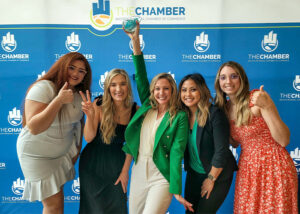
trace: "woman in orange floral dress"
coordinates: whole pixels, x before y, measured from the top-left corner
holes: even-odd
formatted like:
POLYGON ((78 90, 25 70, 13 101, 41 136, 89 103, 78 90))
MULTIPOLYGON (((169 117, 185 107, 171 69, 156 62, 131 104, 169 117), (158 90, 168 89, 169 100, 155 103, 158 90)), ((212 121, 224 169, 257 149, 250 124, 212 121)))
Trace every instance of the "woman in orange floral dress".
POLYGON ((262 85, 259 90, 249 91, 249 82, 242 66, 235 62, 230 61, 225 63, 220 67, 215 80, 216 98, 216 104, 226 112, 230 120, 231 132, 231 142, 236 148, 240 143, 241 147, 241 153, 239 163, 239 168, 236 179, 234 210, 234 214, 248 213, 246 214, 257 213, 298 214, 297 199, 298 181, 296 169, 292 160, 288 152, 285 148, 289 143, 290 133, 288 128, 281 119, 275 105, 269 95, 264 90, 262 85), (226 97, 230 98, 227 101, 226 97))

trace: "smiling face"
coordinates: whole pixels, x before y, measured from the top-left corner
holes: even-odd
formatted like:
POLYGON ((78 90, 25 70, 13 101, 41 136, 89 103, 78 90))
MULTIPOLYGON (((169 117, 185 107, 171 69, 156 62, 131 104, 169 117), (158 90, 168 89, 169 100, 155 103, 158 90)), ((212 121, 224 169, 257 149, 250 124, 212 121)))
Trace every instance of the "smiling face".
POLYGON ((190 109, 196 109, 201 97, 201 94, 199 89, 196 84, 192 79, 187 79, 189 80, 184 81, 181 88, 180 95, 181 101, 190 109))
POLYGON ((74 60, 76 61, 71 62, 69 66, 68 67, 68 79, 69 87, 72 88, 73 88, 82 82, 87 72, 86 69, 85 64, 83 61, 79 60, 74 60))
POLYGON ((233 95, 237 95, 236 94, 240 87, 241 83, 239 75, 233 68, 229 66, 225 66, 220 72, 219 79, 219 83, 221 90, 229 96, 233 95))
POLYGON ((158 79, 154 87, 154 92, 153 90, 154 97, 158 105, 167 106, 169 105, 169 102, 171 98, 172 92, 172 88, 170 83, 167 79, 163 78, 159 79, 158 79))
POLYGON ((126 79, 122 74, 119 74, 112 78, 112 79, 109 86, 109 91, 113 100, 116 101, 125 101, 128 95, 128 87, 126 79))

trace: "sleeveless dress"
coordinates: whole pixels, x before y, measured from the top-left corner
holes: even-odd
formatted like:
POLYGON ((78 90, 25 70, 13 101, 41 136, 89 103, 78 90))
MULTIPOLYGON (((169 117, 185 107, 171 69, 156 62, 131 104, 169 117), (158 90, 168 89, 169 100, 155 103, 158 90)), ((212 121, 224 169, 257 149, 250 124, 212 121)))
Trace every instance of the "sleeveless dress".
MULTIPOLYGON (((119 214, 128 213, 127 208, 127 194, 123 192, 121 181, 118 185, 114 185, 120 174, 123 167, 126 155, 122 150, 123 145, 125 141, 124 135, 127 125, 117 124, 115 132, 116 136, 112 138, 111 144, 105 144, 102 139, 102 135, 100 131, 100 125, 99 123, 97 134, 92 142, 88 143, 82 152, 80 157, 79 166, 80 188, 80 206, 79 213, 84 214, 119 214)), ((131 112, 131 119, 136 111, 136 103, 134 103, 131 112)))
MULTIPOLYGON (((76 145, 78 145, 81 139, 81 125, 80 121, 83 117, 83 113, 81 110, 81 97, 78 93, 74 93, 74 98, 73 103, 64 104, 61 111, 61 120, 59 120, 59 116, 57 115, 49 128, 41 133, 36 135, 31 134, 26 125, 22 130, 17 141, 17 152, 22 171, 25 178, 25 185, 23 195, 23 199, 31 201, 37 200, 41 201, 59 192, 64 184, 68 181, 74 179, 75 173, 74 167, 72 163, 72 159, 77 153, 76 145)), ((46 80, 42 80, 34 84, 29 91, 26 97, 26 99, 48 104, 57 96, 54 84, 50 81, 46 80)))
MULTIPOLYGON (((248 125, 239 127, 235 126, 235 122, 231 120, 231 134, 234 140, 235 140, 241 144, 241 153, 239 161, 239 168, 236 179, 234 206, 234 213, 238 214, 243 213, 247 214, 256 213, 296 214, 298 214, 297 196, 298 182, 297 173, 292 159, 287 150, 276 142, 272 137, 269 129, 263 117, 252 116, 248 125)), ((252 91, 250 96, 252 96, 254 91, 252 91)), ((253 106, 250 102, 249 107, 253 106)))

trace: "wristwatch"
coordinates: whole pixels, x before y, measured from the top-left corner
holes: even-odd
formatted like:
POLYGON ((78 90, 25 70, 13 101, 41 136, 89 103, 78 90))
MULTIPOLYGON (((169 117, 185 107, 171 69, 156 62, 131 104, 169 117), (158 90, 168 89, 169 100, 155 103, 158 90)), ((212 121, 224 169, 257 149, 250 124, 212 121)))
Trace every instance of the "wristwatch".
POLYGON ((207 178, 214 182, 215 180, 216 182, 216 178, 212 175, 210 174, 209 173, 207 178))

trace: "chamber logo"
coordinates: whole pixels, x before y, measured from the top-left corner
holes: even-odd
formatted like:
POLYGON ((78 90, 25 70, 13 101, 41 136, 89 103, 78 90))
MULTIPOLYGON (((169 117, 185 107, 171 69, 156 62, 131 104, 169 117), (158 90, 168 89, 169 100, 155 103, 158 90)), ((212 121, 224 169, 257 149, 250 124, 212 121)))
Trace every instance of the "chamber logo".
POLYGON ((208 39, 208 34, 206 34, 203 32, 198 36, 196 36, 196 40, 194 42, 194 47, 197 52, 205 52, 209 49, 210 45, 210 41, 208 39))
POLYGON ((79 176, 77 179, 73 180, 72 189, 73 192, 77 194, 80 194, 80 183, 79 176))
POLYGON ((14 194, 18 195, 22 195, 24 190, 25 182, 25 181, 20 179, 19 177, 16 181, 13 181, 12 190, 14 194))
POLYGON ((298 147, 296 148, 295 149, 295 150, 290 152, 290 155, 293 160, 295 166, 298 173, 299 175, 300 173, 300 151, 298 147))
POLYGON ((70 36, 67 36, 67 41, 66 39, 65 45, 68 51, 69 50, 71 52, 75 52, 79 51, 81 47, 81 43, 79 39, 79 35, 78 35, 73 32, 72 32, 70 36))
POLYGON ((7 36, 3 36, 2 40, 1 45, 4 51, 8 52, 12 52, 16 49, 17 45, 17 43, 14 37, 14 35, 9 32, 5 35, 7 36))
POLYGON ((13 110, 9 111, 8 120, 9 123, 13 126, 19 126, 22 122, 22 116, 20 110, 18 110, 15 108, 17 107, 13 108, 13 110))
POLYGON ((99 83, 100 89, 101 87, 104 91, 104 83, 106 78, 108 74, 108 71, 107 71, 102 75, 100 75, 99 83))
POLYGON ((294 90, 295 90, 299 93, 280 93, 280 101, 300 101, 300 75, 295 75, 295 79, 291 81, 293 82, 292 83, 294 90))
POLYGON ((196 63, 200 62, 211 63, 221 62, 222 55, 217 52, 213 53, 212 54, 213 49, 210 51, 207 50, 210 48, 210 42, 208 34, 204 34, 206 33, 204 31, 197 35, 194 41, 194 49, 199 53, 195 53, 193 50, 193 53, 181 53, 182 55, 182 62, 189 62, 196 63), (208 51, 208 53, 206 53, 204 52, 208 51))
POLYGON ((293 86, 296 91, 300 91, 300 75, 296 75, 295 78, 295 80, 293 82, 293 86))
POLYGON ((272 31, 271 31, 266 35, 264 35, 264 38, 261 43, 262 49, 267 52, 272 52, 277 49, 278 45, 277 34, 272 31))
POLYGON ((110 1, 108 0, 99 0, 95 3, 92 3, 92 9, 90 13, 90 19, 93 27, 98 30, 103 31, 108 29, 112 26, 113 14, 112 10, 110 8, 110 1))
POLYGON ((275 33, 272 31, 271 31, 266 35, 264 35, 263 39, 261 42, 261 46, 263 51, 265 51, 266 52, 258 53, 248 53, 248 62, 288 62, 290 58, 290 54, 288 53, 271 53, 277 49, 279 43, 277 37, 277 33, 275 33))
POLYGON ((6 169, 6 163, 4 162, 0 162, 0 171, 2 169, 6 169))
MULTIPOLYGON (((145 46, 145 43, 143 39, 143 35, 139 35, 140 43, 140 47, 142 52, 143 51, 145 46)), ((130 39, 129 46, 132 51, 133 51, 133 47, 132 42, 130 39)))

